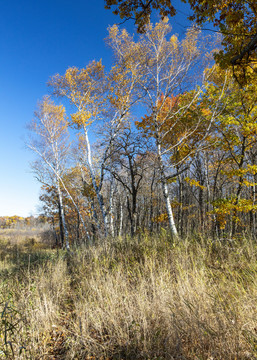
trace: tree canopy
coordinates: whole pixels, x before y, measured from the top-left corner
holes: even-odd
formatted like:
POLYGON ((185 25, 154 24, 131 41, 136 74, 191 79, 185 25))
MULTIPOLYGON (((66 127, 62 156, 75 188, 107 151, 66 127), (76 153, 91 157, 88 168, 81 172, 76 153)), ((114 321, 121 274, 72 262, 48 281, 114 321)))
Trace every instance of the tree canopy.
MULTIPOLYGON (((210 22, 216 27, 223 37, 222 42, 223 48, 216 56, 217 61, 224 67, 233 66, 235 75, 241 80, 247 78, 249 67, 255 70, 257 57, 257 5, 255 0, 248 1, 246 0, 222 0, 218 1, 214 0, 183 0, 181 1, 189 3, 193 11, 193 15, 189 16, 189 19, 194 21, 199 25, 210 22)), ((114 8, 114 14, 118 15, 123 19, 134 19, 138 32, 144 32, 146 29, 146 25, 149 21, 152 12, 156 11, 161 15, 162 19, 166 16, 174 16, 176 13, 176 5, 170 0, 146 0, 142 1, 134 0, 127 1, 121 0, 105 0, 107 9, 114 8)))

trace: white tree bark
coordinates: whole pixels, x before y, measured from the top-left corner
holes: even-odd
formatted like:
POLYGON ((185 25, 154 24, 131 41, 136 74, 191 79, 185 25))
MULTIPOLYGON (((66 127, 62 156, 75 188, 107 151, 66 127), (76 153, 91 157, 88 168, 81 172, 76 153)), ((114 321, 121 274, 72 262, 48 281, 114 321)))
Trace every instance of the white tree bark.
POLYGON ((114 207, 113 203, 114 187, 114 180, 112 176, 111 180, 110 189, 109 206, 110 206, 109 213, 109 221, 110 233, 113 238, 115 236, 114 229, 114 207))
POLYGON ((107 216, 106 211, 101 193, 98 185, 97 184, 95 172, 94 168, 92 164, 92 158, 90 142, 88 136, 88 131, 86 126, 84 126, 84 132, 86 145, 87 157, 87 161, 90 173, 93 186, 96 193, 97 198, 103 220, 104 232, 105 237, 107 237, 108 233, 107 224, 107 216))
POLYGON ((29 148, 39 155, 46 164, 53 172, 56 177, 59 184, 61 183, 65 191, 72 202, 76 210, 79 215, 81 222, 85 231, 88 242, 91 244, 91 238, 89 234, 83 218, 79 209, 76 203, 65 185, 65 184, 62 179, 58 172, 55 168, 48 160, 44 153, 42 152, 37 148, 31 144, 27 144, 28 148, 29 148))
POLYGON ((165 201, 168 218, 169 223, 169 227, 172 235, 173 236, 177 238, 178 234, 174 219, 173 212, 171 206, 171 201, 169 193, 168 188, 167 182, 165 174, 165 167, 162 158, 161 149, 161 145, 157 144, 158 157, 160 174, 161 176, 161 182, 162 186, 163 194, 165 201))
POLYGON ((57 179, 57 189, 59 201, 60 211, 60 215, 62 220, 62 224, 64 233, 65 247, 67 251, 70 251, 69 239, 69 235, 66 223, 64 212, 63 202, 63 198, 60 185, 59 179, 57 179))

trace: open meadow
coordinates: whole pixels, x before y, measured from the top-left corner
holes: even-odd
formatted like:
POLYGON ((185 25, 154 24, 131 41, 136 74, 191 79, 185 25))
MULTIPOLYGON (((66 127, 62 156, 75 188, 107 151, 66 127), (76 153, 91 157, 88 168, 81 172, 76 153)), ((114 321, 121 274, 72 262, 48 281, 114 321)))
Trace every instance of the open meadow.
POLYGON ((30 236, 17 242, 6 238, 6 233, 1 232, 0 245, 0 359, 132 359, 159 360, 163 359, 186 360, 230 360, 257 359, 257 318, 256 314, 257 294, 257 243, 248 239, 242 239, 231 241, 214 241, 195 236, 180 242, 172 242, 167 235, 155 236, 142 235, 135 238, 107 240, 87 248, 74 249, 71 254, 59 249, 53 249, 35 237, 30 236))

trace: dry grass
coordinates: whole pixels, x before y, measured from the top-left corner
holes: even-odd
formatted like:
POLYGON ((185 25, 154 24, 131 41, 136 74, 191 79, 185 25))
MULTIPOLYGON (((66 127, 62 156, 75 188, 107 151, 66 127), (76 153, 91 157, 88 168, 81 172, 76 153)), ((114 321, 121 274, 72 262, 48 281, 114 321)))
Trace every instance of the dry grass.
POLYGON ((77 249, 72 256, 59 251, 38 248, 31 244, 27 247, 9 249, 10 255, 0 263, 1 275, 0 304, 2 316, 0 326, 0 358, 21 359, 146 359, 157 360, 165 359, 184 360, 230 360, 257 359, 257 320, 256 315, 257 293, 257 245, 253 242, 245 239, 227 243, 213 242, 201 239, 192 239, 176 244, 172 243, 164 238, 150 238, 146 236, 138 240, 117 240, 87 249, 77 249))
POLYGON ((43 225, 44 226, 34 228, 29 226, 26 226, 22 228, 17 228, 19 227, 14 228, 4 229, 0 228, 0 240, 2 243, 5 242, 10 245, 21 245, 21 243, 27 244, 30 242, 37 242, 41 241, 44 236, 48 231, 49 233, 49 227, 47 224, 43 225))

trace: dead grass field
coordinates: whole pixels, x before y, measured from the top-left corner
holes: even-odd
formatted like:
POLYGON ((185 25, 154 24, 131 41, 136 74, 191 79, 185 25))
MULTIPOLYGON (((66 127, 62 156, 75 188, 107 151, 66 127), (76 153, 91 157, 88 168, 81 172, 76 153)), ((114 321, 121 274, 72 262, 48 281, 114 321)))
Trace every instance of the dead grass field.
POLYGON ((35 242, 39 242, 42 240, 42 236, 49 230, 49 226, 46 224, 40 227, 31 227, 27 226, 22 228, 15 227, 17 228, 10 228, 6 229, 0 228, 0 241, 8 243, 11 245, 19 244, 20 246, 22 243, 35 242))
POLYGON ((236 360, 257 359, 257 260, 257 244, 249 239, 243 239, 232 242, 214 242, 200 237, 188 239, 180 243, 173 243, 165 238, 150 237, 145 235, 138 239, 118 239, 102 243, 89 248, 75 249, 72 255, 59 251, 50 249, 36 241, 27 240, 20 243, 9 243, 7 239, 0 241, 0 359, 131 359, 160 360, 164 359, 185 360, 236 360))

